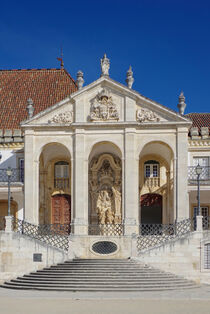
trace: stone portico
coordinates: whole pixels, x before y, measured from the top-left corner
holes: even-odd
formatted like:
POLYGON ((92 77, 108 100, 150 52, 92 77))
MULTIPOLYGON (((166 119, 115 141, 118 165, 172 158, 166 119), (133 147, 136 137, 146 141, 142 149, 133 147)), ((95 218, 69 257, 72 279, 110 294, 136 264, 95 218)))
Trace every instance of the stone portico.
MULTIPOLYGON (((73 235, 86 236, 91 234, 90 226, 105 225, 118 226, 123 224, 123 230, 118 235, 130 236, 134 233, 138 233, 140 222, 169 224, 189 217, 188 179, 188 133, 191 122, 185 117, 143 96, 132 89, 132 71, 127 74, 127 87, 109 78, 109 62, 106 56, 101 61, 102 76, 88 86, 83 87, 83 78, 80 71, 78 78, 78 90, 62 101, 21 123, 25 138, 24 154, 25 164, 25 220, 35 224, 71 223, 73 235)), ((95 236, 106 236, 100 230, 95 236)))

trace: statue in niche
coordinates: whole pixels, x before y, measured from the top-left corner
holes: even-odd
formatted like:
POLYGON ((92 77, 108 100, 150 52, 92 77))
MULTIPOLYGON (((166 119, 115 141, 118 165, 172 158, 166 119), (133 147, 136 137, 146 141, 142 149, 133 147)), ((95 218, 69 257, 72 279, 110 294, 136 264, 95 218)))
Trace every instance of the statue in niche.
POLYGON ((115 207, 115 212, 116 216, 120 215, 121 209, 121 194, 117 188, 118 187, 114 187, 113 185, 112 190, 114 199, 115 207))
POLYGON ((106 217, 107 215, 106 219, 106 223, 108 224, 112 224, 114 221, 114 215, 111 209, 112 208, 108 208, 106 215, 107 213, 106 217))
POLYGON ((99 221, 100 224, 104 224, 106 223, 107 211, 111 212, 111 199, 108 193, 109 192, 105 190, 101 190, 99 193, 98 199, 97 202, 97 210, 99 221))
POLYGON ((92 160, 90 171, 89 185, 90 189, 91 205, 91 211, 90 215, 91 223, 96 224, 104 225, 109 224, 117 224, 121 223, 122 218, 121 185, 121 161, 118 157, 108 154, 104 154, 92 160))

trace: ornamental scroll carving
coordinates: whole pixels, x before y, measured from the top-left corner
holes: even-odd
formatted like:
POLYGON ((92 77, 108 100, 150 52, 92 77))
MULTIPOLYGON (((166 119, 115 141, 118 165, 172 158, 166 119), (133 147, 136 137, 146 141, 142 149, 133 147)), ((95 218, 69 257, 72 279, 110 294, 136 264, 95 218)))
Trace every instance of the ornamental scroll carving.
POLYGON ((144 122, 159 122, 160 119, 157 116, 153 111, 148 110, 141 108, 143 109, 138 109, 136 112, 136 120, 141 123, 144 122))
POLYGON ((71 111, 67 111, 65 112, 59 113, 53 116, 49 121, 49 123, 72 123, 73 121, 73 112, 71 111))
POLYGON ((102 92, 97 95, 93 101, 91 106, 90 115, 90 120, 93 121, 100 121, 115 120, 119 120, 119 114, 115 104, 113 102, 112 98, 109 94, 109 92, 103 89, 102 92))
POLYGON ((91 209, 90 216, 91 224, 117 224, 121 223, 122 219, 121 192, 121 160, 117 157, 115 157, 109 154, 103 154, 98 157, 93 159, 90 166, 89 179, 89 188, 91 203, 91 209))

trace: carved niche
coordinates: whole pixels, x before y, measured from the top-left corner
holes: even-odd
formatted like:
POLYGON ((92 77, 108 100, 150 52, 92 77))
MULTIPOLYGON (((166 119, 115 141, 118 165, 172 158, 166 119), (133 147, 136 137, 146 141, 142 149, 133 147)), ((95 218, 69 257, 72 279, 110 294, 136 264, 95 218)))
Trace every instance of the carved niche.
POLYGON ((73 121, 73 112, 71 111, 68 111, 60 113, 54 115, 49 121, 49 123, 58 123, 60 124, 65 123, 63 124, 68 123, 72 123, 73 121))
POLYGON ((90 114, 90 120, 93 121, 102 121, 115 120, 119 120, 119 114, 116 106, 113 102, 112 98, 107 90, 104 89, 96 96, 91 105, 90 114))
POLYGON ((90 165, 89 178, 89 188, 91 209, 90 212, 90 224, 117 224, 121 223, 122 219, 122 207, 121 202, 122 194, 121 171, 121 160, 117 157, 110 154, 103 154, 93 159, 90 165))
POLYGON ((136 111, 136 120, 141 123, 144 122, 159 122, 160 119, 157 116, 154 112, 146 109, 141 108, 136 111))

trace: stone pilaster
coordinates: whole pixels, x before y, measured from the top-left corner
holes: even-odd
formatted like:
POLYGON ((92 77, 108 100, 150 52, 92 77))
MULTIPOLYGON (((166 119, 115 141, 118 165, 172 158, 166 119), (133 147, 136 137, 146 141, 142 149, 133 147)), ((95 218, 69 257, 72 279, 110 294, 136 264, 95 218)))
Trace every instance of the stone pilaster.
POLYGON ((139 215, 139 199, 138 195, 139 177, 139 168, 138 161, 136 158, 136 151, 135 140, 136 136, 135 129, 127 128, 125 131, 125 136, 124 157, 125 155, 124 164, 124 225, 125 235, 130 235, 134 233, 138 233, 139 215))
POLYGON ((85 146, 85 135, 83 129, 78 129, 75 131, 74 148, 74 156, 73 175, 74 189, 73 193, 74 197, 73 205, 74 215, 73 221, 72 221, 74 229, 74 235, 84 235, 88 234, 88 163, 86 159, 85 146))

